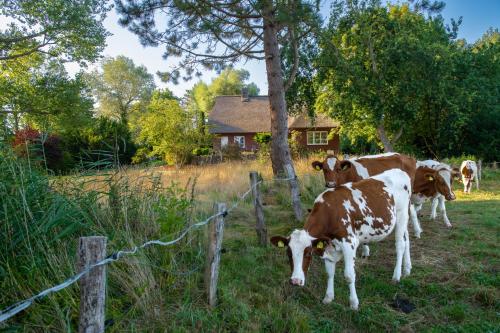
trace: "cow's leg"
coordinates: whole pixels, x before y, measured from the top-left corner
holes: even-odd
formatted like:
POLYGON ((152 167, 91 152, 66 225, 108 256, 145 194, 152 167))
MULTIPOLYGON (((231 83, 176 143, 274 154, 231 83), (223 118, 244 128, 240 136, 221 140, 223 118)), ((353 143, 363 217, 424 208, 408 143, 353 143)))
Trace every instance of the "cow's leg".
POLYGON ((410 245, 409 234, 407 230, 406 231, 404 235, 405 245, 404 258, 404 267, 403 276, 407 276, 410 275, 411 269, 412 267, 410 253, 410 245))
POLYGON ((441 213, 443 217, 443 219, 447 227, 452 227, 452 226, 447 216, 444 196, 440 196, 439 199, 439 205, 441 213))
POLYGON ((409 207, 411 219, 412 224, 413 224, 415 235, 419 239, 422 232, 422 230, 420 224, 418 220, 418 215, 417 217, 416 209, 414 205, 410 203, 409 207))
POLYGON ((366 258, 370 256, 370 250, 368 245, 367 244, 363 244, 362 247, 362 258, 366 258))
POLYGON ((475 177, 476 187, 476 189, 479 190, 479 178, 477 174, 475 177))
POLYGON ((430 217, 433 221, 434 220, 436 219, 436 215, 437 207, 442 196, 439 195, 432 198, 431 207, 431 213, 430 217))
MULTIPOLYGON (((396 264, 392 280, 395 282, 399 282, 401 277, 401 273, 403 256, 405 252, 406 246, 405 235, 408 231, 407 232, 408 222, 408 207, 402 208, 402 207, 397 210, 396 214, 397 218, 395 228, 395 235, 396 257, 396 264)), ((408 240, 407 236, 406 240, 408 240)))
POLYGON ((462 177, 462 181, 464 186, 464 193, 467 193, 467 182, 466 178, 462 177))
POLYGON ((354 267, 355 263, 355 257, 357 244, 354 244, 355 240, 351 243, 343 242, 342 246, 345 264, 344 275, 348 284, 349 284, 350 294, 349 300, 351 309, 356 310, 358 309, 359 302, 356 291, 355 286, 355 271, 354 267))
POLYGON ((323 304, 327 304, 333 301, 334 297, 334 280, 336 263, 342 258, 342 252, 340 251, 334 251, 332 254, 331 259, 324 259, 325 267, 326 271, 328 275, 327 287, 326 294, 323 300, 323 304))

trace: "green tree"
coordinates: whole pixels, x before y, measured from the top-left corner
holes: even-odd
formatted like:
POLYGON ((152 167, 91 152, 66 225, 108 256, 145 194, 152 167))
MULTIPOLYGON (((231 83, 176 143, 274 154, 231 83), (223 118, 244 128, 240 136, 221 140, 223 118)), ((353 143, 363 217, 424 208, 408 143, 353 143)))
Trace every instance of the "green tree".
POLYGON ((102 71, 94 71, 88 75, 88 80, 98 104, 97 111, 98 115, 107 117, 127 124, 129 114, 136 103, 143 103, 148 101, 155 86, 153 76, 149 74, 144 66, 136 66, 131 59, 123 56, 119 56, 115 58, 108 58, 102 61, 102 71))
MULTIPOLYGON (((285 91, 293 81, 296 73, 297 61, 291 61, 293 67, 287 80, 283 77, 280 47, 289 44, 296 49, 303 38, 319 27, 319 2, 306 0, 278 1, 267 0, 222 2, 204 1, 142 0, 144 1, 116 0, 117 8, 121 16, 121 23, 140 36, 141 42, 146 45, 165 45, 165 58, 172 56, 182 57, 179 67, 185 69, 187 79, 197 72, 197 64, 212 69, 220 70, 241 60, 253 59, 264 60, 266 64, 268 83, 268 93, 270 100, 272 143, 272 167, 275 175, 282 173, 286 164, 293 166, 288 145, 287 109, 285 99, 285 91), (156 24, 155 20, 167 23, 160 28, 156 24)), ((180 76, 180 71, 172 71, 167 78, 176 81, 180 76)))
POLYGON ((0 65, 3 69, 0 73, 0 111, 3 116, 5 126, 17 132, 22 125, 29 125, 44 131, 56 132, 63 135, 67 132, 88 124, 91 118, 92 99, 90 98, 88 88, 80 73, 73 78, 69 77, 63 65, 54 61, 44 63, 36 57, 25 57, 14 62, 8 62, 0 65))
POLYGON ((105 46, 105 40, 108 35, 103 25, 103 21, 110 7, 105 0, 20 0, 16 1, 0 0, 0 15, 8 18, 8 22, 6 29, 0 29, 0 61, 16 59, 38 53, 68 61, 95 61, 105 46))
MULTIPOLYGON (((443 9, 441 3, 423 8, 417 4, 413 9, 407 4, 382 6, 379 1, 364 1, 356 2, 347 1, 335 3, 328 28, 322 39, 317 80, 318 88, 317 108, 340 120, 343 125, 341 130, 351 138, 375 136, 381 141, 385 151, 392 151, 403 133, 410 127, 421 109, 430 106, 425 97, 436 94, 430 90, 436 87, 434 83, 441 83, 439 74, 450 68, 449 54, 453 29, 448 31, 440 17, 425 16, 421 11, 426 10, 433 12, 443 9)), ((445 94, 444 87, 440 87, 438 101, 445 94)))
POLYGON ((192 114, 182 109, 179 103, 176 99, 166 98, 156 91, 153 95, 145 113, 141 114, 137 121, 140 128, 138 140, 141 144, 151 147, 151 151, 150 156, 156 156, 166 161, 167 163, 181 165, 187 163, 191 157, 192 151, 199 145, 200 135, 193 125, 192 114))

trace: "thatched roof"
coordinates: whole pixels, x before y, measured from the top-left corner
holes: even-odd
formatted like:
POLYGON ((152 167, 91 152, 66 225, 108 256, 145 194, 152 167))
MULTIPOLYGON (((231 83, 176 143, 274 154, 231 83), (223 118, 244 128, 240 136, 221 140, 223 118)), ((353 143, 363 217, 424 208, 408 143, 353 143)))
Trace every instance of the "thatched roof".
MULTIPOLYGON (((241 95, 235 96, 217 96, 213 109, 208 118, 210 129, 210 133, 247 133, 270 132, 271 128, 271 122, 269 110, 269 101, 268 96, 258 96, 250 97, 248 101, 242 101, 241 95)), ((305 115, 299 115, 293 117, 289 116, 288 125, 290 129, 311 128, 328 128, 337 127, 339 124, 328 117, 323 115, 318 115, 313 119, 305 115)))

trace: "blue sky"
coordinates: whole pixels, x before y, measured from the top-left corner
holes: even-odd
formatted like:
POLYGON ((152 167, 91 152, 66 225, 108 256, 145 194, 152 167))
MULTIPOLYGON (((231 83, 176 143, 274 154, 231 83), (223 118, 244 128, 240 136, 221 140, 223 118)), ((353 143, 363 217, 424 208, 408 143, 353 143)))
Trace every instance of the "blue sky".
MULTIPOLYGON (((500 28, 500 0, 447 0, 445 9, 442 14, 448 24, 451 18, 457 19, 462 15, 463 21, 459 31, 459 38, 465 38, 470 44, 478 39, 489 27, 500 28)), ((107 46, 104 52, 104 56, 111 56, 124 55, 134 60, 135 64, 141 64, 147 67, 149 71, 154 74, 158 71, 168 71, 173 64, 174 59, 168 61, 162 60, 162 46, 154 48, 149 47, 145 48, 140 45, 138 38, 117 23, 118 17, 113 10, 105 21, 105 26, 113 35, 107 38, 107 46)), ((250 61, 236 65, 237 68, 244 68, 250 72, 250 80, 258 85, 262 94, 267 94, 267 85, 264 61, 250 61)), ((178 85, 160 83, 155 74, 155 79, 159 87, 168 87, 179 97, 183 95, 186 89, 191 88, 197 79, 186 82, 181 81, 178 85)), ((201 79, 208 83, 216 74, 212 72, 205 72, 201 79)), ((326 14, 329 10, 329 1, 322 0, 322 12, 326 14)), ((69 72, 74 72, 78 69, 73 65, 69 65, 69 72)))

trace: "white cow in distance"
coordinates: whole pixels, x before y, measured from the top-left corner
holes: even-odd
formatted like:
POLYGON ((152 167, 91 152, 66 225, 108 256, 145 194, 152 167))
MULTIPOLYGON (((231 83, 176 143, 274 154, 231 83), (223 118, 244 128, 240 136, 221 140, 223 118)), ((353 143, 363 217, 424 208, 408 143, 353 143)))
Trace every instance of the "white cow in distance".
POLYGON ((477 190, 479 190, 478 168, 475 162, 475 161, 470 160, 466 160, 464 161, 463 161, 460 167, 460 172, 462 177, 462 181, 464 185, 464 193, 470 194, 470 192, 472 185, 472 181, 475 180, 477 190))

